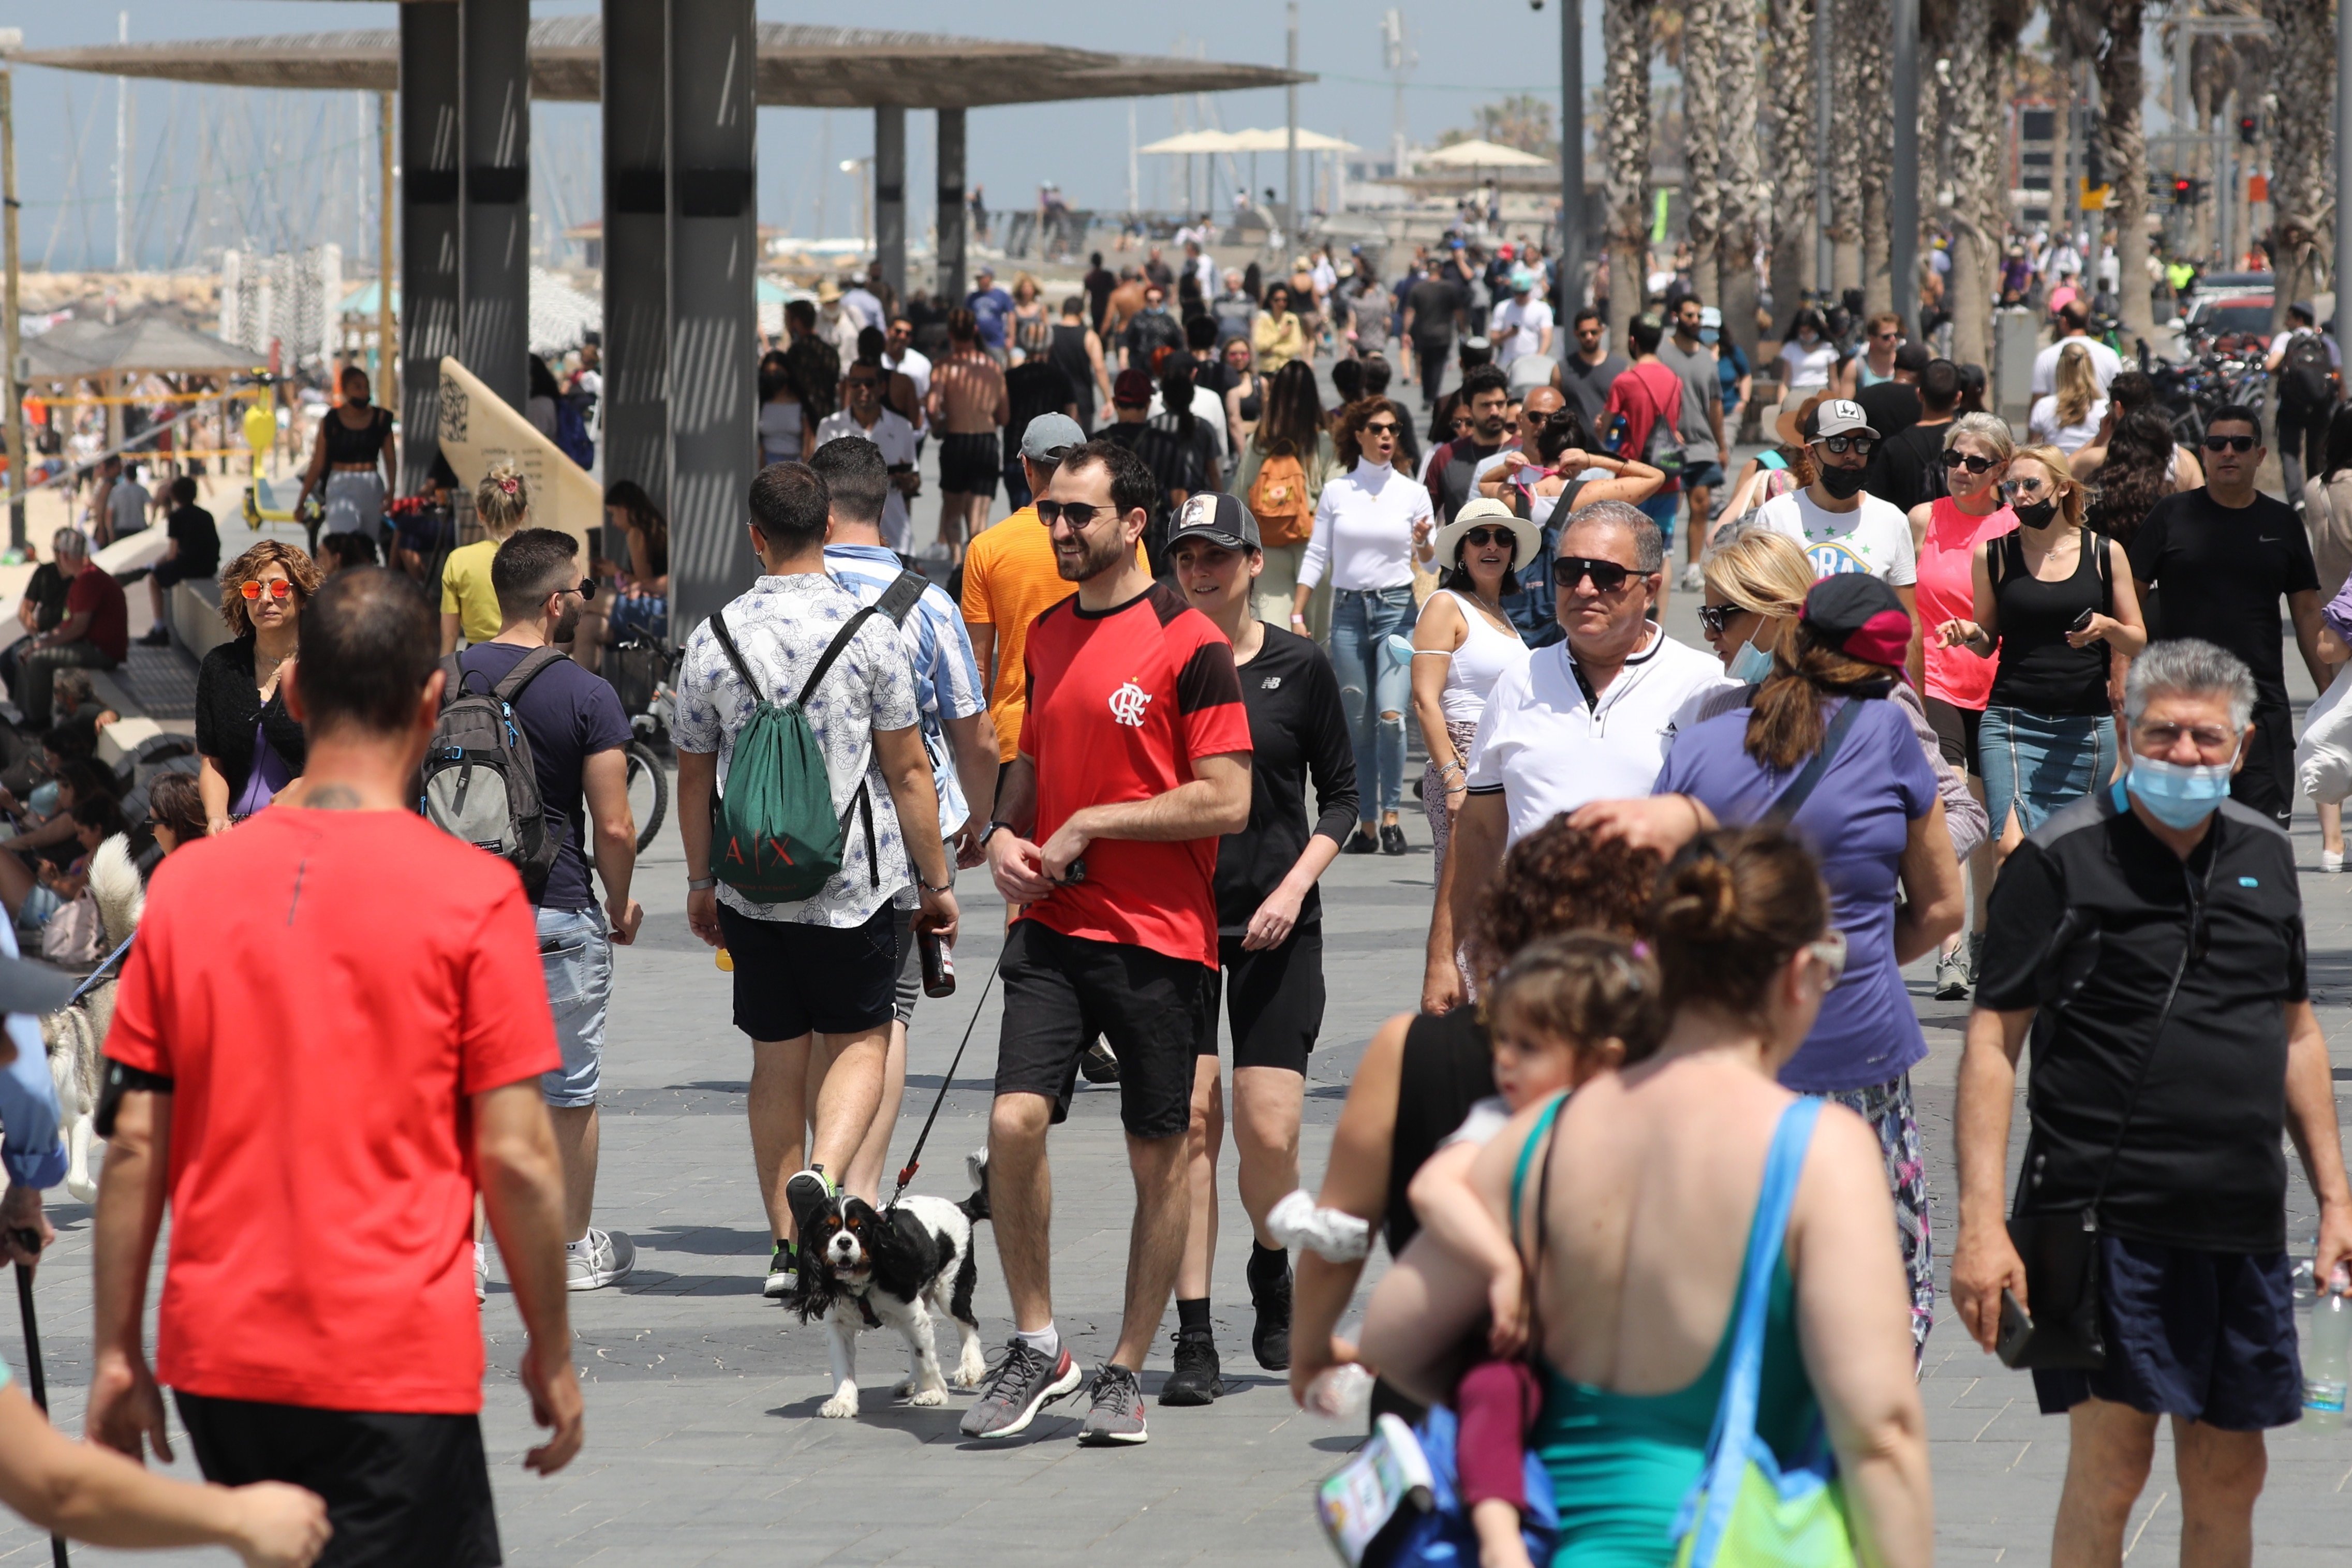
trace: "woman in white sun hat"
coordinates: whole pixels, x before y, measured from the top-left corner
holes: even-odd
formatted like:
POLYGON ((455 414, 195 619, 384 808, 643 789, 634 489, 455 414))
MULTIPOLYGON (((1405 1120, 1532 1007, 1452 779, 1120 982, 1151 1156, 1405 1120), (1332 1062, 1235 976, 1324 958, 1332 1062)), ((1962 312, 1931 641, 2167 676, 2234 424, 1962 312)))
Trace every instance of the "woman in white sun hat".
POLYGON ((1465 797, 1466 757, 1491 690, 1499 677, 1529 657, 1518 629, 1500 607, 1503 596, 1518 590, 1518 573, 1533 563, 1541 547, 1542 531, 1497 499, 1471 500, 1452 521, 1434 531, 1434 557, 1444 575, 1422 609, 1413 636, 1412 700, 1429 757, 1423 786, 1423 803, 1432 826, 1435 869, 1442 871, 1453 814, 1465 797))

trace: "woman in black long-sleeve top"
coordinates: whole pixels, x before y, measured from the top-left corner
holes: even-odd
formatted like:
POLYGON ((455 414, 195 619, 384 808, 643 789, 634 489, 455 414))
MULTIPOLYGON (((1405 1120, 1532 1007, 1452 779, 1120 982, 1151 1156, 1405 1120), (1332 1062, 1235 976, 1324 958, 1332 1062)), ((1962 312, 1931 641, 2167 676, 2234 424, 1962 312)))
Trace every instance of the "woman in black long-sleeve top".
MULTIPOLYGON (((1257 619, 1252 595, 1264 561, 1255 520, 1237 498, 1207 492, 1192 498, 1179 513, 1169 543, 1178 587, 1230 637, 1252 737, 1252 798, 1248 826, 1219 842, 1214 885, 1220 924, 1220 956, 1234 1060, 1233 1112, 1242 1200, 1256 1236, 1246 1274, 1256 1315, 1252 1345, 1260 1366, 1277 1371, 1288 1366, 1291 1279, 1288 1258, 1264 1228, 1266 1211, 1298 1184, 1298 1144, 1306 1065, 1320 1028, 1325 1002, 1318 879, 1356 825, 1359 803, 1353 745, 1330 661, 1311 640, 1257 619), (1318 812, 1310 828, 1305 796, 1311 779, 1318 812)), ((1213 1021, 1209 1022, 1196 1071, 1191 1129, 1192 1218, 1177 1288, 1179 1319, 1174 1369, 1160 1397, 1162 1404, 1208 1404, 1222 1388, 1207 1309, 1217 1206, 1215 1170, 1225 1119, 1213 1021)))
POLYGON ((277 791, 302 773, 307 754, 302 727, 288 712, 280 689, 282 670, 298 657, 300 610, 322 577, 303 550, 268 539, 244 552, 222 574, 222 614, 234 639, 211 650, 199 667, 195 708, 195 740, 201 762, 198 782, 209 834, 217 834, 268 805, 277 791))

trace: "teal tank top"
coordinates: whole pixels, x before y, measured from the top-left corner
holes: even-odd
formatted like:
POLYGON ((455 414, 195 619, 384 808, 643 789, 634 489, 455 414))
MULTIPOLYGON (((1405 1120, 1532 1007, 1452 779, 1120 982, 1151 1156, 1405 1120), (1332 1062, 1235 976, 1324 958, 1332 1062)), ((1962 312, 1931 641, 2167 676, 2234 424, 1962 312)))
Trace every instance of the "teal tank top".
MULTIPOLYGON (((1745 1286, 1745 1267, 1724 1331, 1705 1370, 1685 1387, 1661 1394, 1628 1394, 1574 1381, 1543 1364, 1543 1401, 1530 1439, 1550 1475, 1560 1522, 1552 1568, 1668 1568, 1675 1552, 1671 1529, 1682 1501, 1701 1471, 1727 1369, 1738 1300, 1745 1286)), ((1821 1414, 1802 1362, 1797 1329, 1793 1281, 1783 1254, 1775 1265, 1768 1308, 1756 1428, 1785 1462, 1801 1458, 1815 1436, 1821 1414)), ((1546 1142, 1564 1097, 1538 1121, 1520 1154, 1511 1192, 1514 1217, 1532 1157, 1546 1142)))

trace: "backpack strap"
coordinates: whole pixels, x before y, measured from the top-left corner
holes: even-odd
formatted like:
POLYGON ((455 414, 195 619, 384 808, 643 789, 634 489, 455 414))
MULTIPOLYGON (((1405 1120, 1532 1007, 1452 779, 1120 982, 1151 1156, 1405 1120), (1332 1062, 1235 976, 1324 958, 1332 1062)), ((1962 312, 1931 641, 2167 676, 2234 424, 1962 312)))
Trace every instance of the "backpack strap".
POLYGON ((902 569, 873 606, 887 616, 897 626, 903 628, 908 616, 930 584, 923 574, 911 569, 902 569))
POLYGON ((467 673, 462 663, 460 655, 453 652, 439 662, 445 676, 445 685, 440 707, 445 710, 463 694, 464 682, 467 673))
POLYGON ((551 647, 543 645, 527 653, 494 689, 493 695, 510 707, 524 689, 538 675, 556 662, 566 660, 568 656, 551 647))
POLYGON ((795 700, 795 706, 805 706, 835 663, 854 638, 866 619, 877 613, 878 605, 860 607, 844 625, 828 645, 795 700))
POLYGON ((759 686, 724 622, 723 610, 714 610, 709 622, 724 653, 753 700, 765 700, 759 686))
POLYGON ((1759 826, 1785 827, 1818 785, 1861 711, 1862 703, 1872 699, 1849 696, 1836 717, 1830 721, 1821 744, 1804 770, 1780 795, 1759 820, 1759 826))

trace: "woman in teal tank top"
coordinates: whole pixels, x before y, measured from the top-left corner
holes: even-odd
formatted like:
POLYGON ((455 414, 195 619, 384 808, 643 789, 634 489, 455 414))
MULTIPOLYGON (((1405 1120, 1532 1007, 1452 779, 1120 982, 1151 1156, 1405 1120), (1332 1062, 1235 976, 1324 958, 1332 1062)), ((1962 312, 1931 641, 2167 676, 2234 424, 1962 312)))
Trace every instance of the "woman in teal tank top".
MULTIPOLYGON (((1675 1561, 1675 1519, 1702 1472, 1728 1370, 1752 1224, 1775 1131, 1794 1099, 1772 1079, 1803 1039, 1843 960, 1816 866, 1801 846, 1772 828, 1704 835, 1668 868, 1655 905, 1654 942, 1665 995, 1677 1008, 1663 1047, 1644 1063, 1523 1113, 1483 1151, 1472 1180, 1528 1260, 1544 1399, 1530 1441, 1549 1470, 1561 1523, 1553 1568, 1663 1568, 1675 1561)), ((1932 1562, 1932 1520, 1923 1415, 1912 1371, 1909 1304, 1876 1138, 1859 1117, 1832 1105, 1820 1110, 1779 1247, 1769 1248, 1756 1431, 1785 1466, 1800 1461, 1827 1435, 1861 1560, 1902 1568, 1932 1562)), ((1382 1374, 1421 1398, 1444 1393, 1443 1346, 1425 1367, 1382 1366, 1382 1374)))

